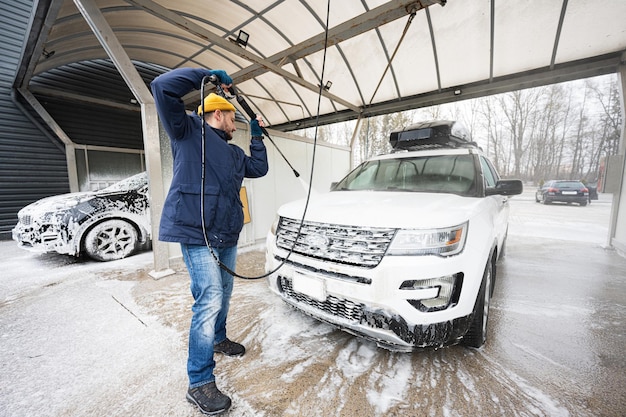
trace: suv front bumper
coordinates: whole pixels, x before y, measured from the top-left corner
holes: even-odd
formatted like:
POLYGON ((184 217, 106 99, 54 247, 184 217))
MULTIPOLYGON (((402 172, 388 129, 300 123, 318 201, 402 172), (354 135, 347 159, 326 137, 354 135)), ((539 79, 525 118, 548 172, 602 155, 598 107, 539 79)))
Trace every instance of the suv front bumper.
MULTIPOLYGON (((422 347, 439 347, 458 343, 468 330, 488 254, 482 255, 467 247, 462 254, 446 258, 435 256, 386 256, 376 268, 361 268, 335 264, 293 254, 281 268, 267 278, 270 289, 290 305, 313 317, 356 335, 375 341, 380 346, 397 351, 409 351, 422 347), (449 304, 434 310, 426 309, 415 300, 437 297, 437 290, 433 288, 405 289, 407 281, 425 281, 442 276, 456 276, 456 295, 452 296, 449 304)), ((275 239, 267 240, 266 271, 274 270, 288 253, 274 245, 275 239)))
POLYGON ((409 325, 403 317, 391 314, 383 310, 372 309, 363 304, 358 304, 348 300, 330 296, 325 301, 321 302, 303 294, 294 292, 290 280, 281 276, 277 280, 278 293, 284 301, 308 315, 353 334, 374 341, 380 346, 393 351, 411 351, 419 347, 435 346, 439 347, 457 343, 468 330, 471 317, 467 316, 444 322, 421 325, 409 325))

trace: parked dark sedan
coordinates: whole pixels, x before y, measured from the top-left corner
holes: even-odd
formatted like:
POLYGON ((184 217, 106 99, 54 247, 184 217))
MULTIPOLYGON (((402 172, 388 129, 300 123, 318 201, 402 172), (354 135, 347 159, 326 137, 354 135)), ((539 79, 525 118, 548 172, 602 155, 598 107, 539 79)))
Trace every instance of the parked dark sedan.
POLYGON ((582 182, 574 180, 551 180, 546 183, 536 191, 536 202, 542 202, 545 204, 549 204, 555 202, 576 203, 582 206, 587 206, 589 199, 589 190, 582 182))
POLYGON ((23 208, 18 213, 18 222, 12 232, 13 239, 18 242, 19 247, 39 252, 55 252, 79 257, 83 253, 96 260, 103 261, 117 260, 130 255, 144 245, 149 245, 151 236, 148 195, 147 174, 144 172, 128 178, 97 192, 72 193, 44 198, 23 208))

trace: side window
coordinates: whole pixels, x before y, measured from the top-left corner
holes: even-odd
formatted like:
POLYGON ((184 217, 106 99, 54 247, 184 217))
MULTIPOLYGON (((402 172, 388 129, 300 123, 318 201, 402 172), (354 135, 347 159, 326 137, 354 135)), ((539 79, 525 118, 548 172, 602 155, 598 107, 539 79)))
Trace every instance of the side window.
POLYGON ((482 169, 484 174, 485 182, 485 186, 491 188, 495 187, 499 177, 497 173, 490 162, 482 156, 480 158, 482 169))

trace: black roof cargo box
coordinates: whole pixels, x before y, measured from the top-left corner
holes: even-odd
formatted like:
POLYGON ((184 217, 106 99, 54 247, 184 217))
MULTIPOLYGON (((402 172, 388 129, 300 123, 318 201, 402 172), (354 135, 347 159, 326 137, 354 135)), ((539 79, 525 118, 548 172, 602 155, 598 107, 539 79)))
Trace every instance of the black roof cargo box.
POLYGON ((409 150, 440 147, 466 147, 470 146, 475 147, 476 143, 471 141, 469 131, 460 123, 455 121, 441 120, 417 123, 403 129, 391 132, 390 137, 390 143, 395 150, 409 150))

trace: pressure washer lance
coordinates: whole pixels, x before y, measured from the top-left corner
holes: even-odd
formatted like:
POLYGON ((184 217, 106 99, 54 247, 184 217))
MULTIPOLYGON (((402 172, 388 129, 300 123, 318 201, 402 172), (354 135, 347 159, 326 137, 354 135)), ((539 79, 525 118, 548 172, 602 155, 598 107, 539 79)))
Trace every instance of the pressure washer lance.
MULTIPOLYGON (((257 115, 250 107, 246 101, 241 95, 237 94, 237 90, 232 84, 229 89, 235 97, 237 101, 247 114, 251 120, 257 119, 257 115)), ((275 143, 267 131, 264 126, 260 126, 263 133, 271 142, 293 172, 296 178, 300 177, 300 175, 291 164, 287 159, 280 149, 275 143)), ((215 87, 218 94, 222 96, 223 98, 228 99, 233 98, 228 96, 222 87, 220 82, 217 76, 212 75, 207 78, 215 87)))

